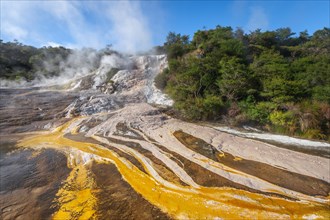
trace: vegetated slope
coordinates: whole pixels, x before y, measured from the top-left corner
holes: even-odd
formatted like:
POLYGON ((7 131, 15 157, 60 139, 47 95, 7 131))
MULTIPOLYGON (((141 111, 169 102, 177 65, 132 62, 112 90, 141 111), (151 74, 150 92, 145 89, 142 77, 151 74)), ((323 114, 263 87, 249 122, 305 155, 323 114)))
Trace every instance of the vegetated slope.
POLYGON ((35 85, 37 81, 41 82, 41 81, 52 78, 62 76, 66 76, 66 78, 71 78, 79 76, 83 76, 89 74, 100 66, 103 56, 114 54, 121 56, 117 52, 113 50, 108 46, 105 49, 97 50, 90 48, 83 48, 79 50, 68 49, 63 47, 46 47, 38 48, 22 44, 17 41, 11 42, 3 42, 1 39, 0 50, 0 78, 1 82, 0 86, 17 85, 23 85, 28 86, 35 85))
POLYGON ((59 73, 59 69, 51 71, 44 65, 47 60, 52 60, 53 66, 59 68, 60 66, 60 62, 68 57, 68 56, 72 51, 63 47, 50 47, 36 48, 32 46, 23 45, 17 41, 11 42, 4 42, 3 43, 1 39, 0 50, 0 79, 18 80, 22 79, 29 80, 33 80, 36 76, 36 72, 42 73, 46 76, 53 76, 59 73))
POLYGON ((241 28, 234 31, 231 27, 218 26, 214 29, 197 31, 190 42, 188 36, 170 32, 164 45, 168 55, 169 63, 169 68, 164 70, 156 79, 156 85, 168 93, 175 102, 174 106, 185 118, 197 120, 207 120, 222 119, 233 124, 256 123, 267 130, 310 138, 323 139, 329 140, 330 122, 330 29, 326 28, 317 31, 311 36, 305 31, 297 35, 288 28, 281 28, 274 31, 266 31, 256 30, 246 35, 241 28))

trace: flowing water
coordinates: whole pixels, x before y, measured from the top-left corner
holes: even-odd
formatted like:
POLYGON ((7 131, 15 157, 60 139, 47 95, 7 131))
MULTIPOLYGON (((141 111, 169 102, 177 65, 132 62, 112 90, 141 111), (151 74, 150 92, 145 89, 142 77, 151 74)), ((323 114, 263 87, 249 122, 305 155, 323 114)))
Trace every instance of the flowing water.
POLYGON ((329 158, 319 155, 280 148, 270 144, 222 131, 217 127, 198 125, 180 121, 164 114, 158 105, 171 105, 172 101, 153 86, 153 78, 167 65, 165 56, 138 56, 125 59, 128 64, 120 69, 112 79, 117 85, 115 92, 111 94, 101 93, 96 87, 107 79, 106 74, 113 66, 101 66, 95 71, 64 84, 20 89, 1 89, 0 112, 0 153, 0 184, 1 219, 214 219, 329 219, 330 166, 329 158))

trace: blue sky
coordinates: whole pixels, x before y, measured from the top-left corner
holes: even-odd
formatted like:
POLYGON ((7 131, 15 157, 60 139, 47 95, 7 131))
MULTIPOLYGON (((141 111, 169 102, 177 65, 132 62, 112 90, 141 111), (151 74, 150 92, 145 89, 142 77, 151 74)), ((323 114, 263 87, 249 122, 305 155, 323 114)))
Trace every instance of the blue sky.
POLYGON ((205 28, 213 28, 217 25, 225 26, 240 27, 247 32, 260 28, 264 30, 274 30, 281 27, 289 27, 296 33, 306 30, 311 34, 316 30, 325 27, 329 27, 330 1, 308 1, 304 0, 298 1, 224 1, 133 1, 129 2, 119 1, 45 1, 1 0, 1 39, 8 41, 15 39, 23 43, 38 46, 50 46, 61 45, 74 48, 85 47, 101 48, 108 44, 112 44, 115 49, 131 52, 147 49, 155 45, 160 45, 164 43, 167 33, 171 31, 192 36, 196 30, 205 28))

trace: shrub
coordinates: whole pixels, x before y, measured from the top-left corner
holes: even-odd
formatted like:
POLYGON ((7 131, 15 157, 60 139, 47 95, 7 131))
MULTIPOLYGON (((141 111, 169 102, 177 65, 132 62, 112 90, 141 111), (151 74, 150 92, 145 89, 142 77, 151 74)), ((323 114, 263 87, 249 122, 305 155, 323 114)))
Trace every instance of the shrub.
POLYGON ((169 79, 169 72, 168 68, 167 68, 162 71, 164 72, 159 73, 155 78, 154 80, 155 84, 156 87, 161 90, 164 90, 167 85, 167 83, 169 79))
POLYGON ((211 95, 207 95, 205 98, 201 99, 202 105, 202 113, 203 119, 215 119, 217 118, 223 113, 225 108, 224 104, 219 96, 211 95))
POLYGON ((297 124, 297 122, 295 114, 291 111, 281 112, 283 111, 273 111, 269 116, 269 118, 270 122, 278 128, 283 128, 283 130, 292 134, 296 132, 298 127, 297 124))
POLYGON ((243 101, 239 103, 239 106, 244 113, 245 113, 247 118, 250 120, 258 122, 262 124, 266 124, 269 123, 269 114, 278 106, 274 103, 270 102, 260 102, 258 103, 246 101, 243 101))

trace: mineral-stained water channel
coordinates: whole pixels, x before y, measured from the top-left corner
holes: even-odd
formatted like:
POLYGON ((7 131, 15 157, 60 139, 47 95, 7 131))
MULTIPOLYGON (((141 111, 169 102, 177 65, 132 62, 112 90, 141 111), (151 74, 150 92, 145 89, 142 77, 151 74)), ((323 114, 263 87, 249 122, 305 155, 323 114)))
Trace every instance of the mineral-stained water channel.
POLYGON ((273 145, 224 132, 212 127, 183 122, 166 115, 156 107, 148 104, 157 100, 158 104, 171 103, 169 99, 153 87, 152 80, 155 74, 166 66, 166 58, 162 56, 143 56, 132 58, 132 62, 136 62, 136 69, 129 69, 121 76, 117 76, 118 90, 113 94, 104 94, 93 87, 93 83, 88 87, 86 82, 93 82, 94 77, 100 78, 100 73, 91 74, 79 80, 79 85, 71 83, 73 90, 66 86, 18 89, 0 89, 0 189, 1 219, 258 219, 303 219, 320 218, 329 219, 330 166, 329 159, 312 153, 280 148, 273 145))

